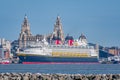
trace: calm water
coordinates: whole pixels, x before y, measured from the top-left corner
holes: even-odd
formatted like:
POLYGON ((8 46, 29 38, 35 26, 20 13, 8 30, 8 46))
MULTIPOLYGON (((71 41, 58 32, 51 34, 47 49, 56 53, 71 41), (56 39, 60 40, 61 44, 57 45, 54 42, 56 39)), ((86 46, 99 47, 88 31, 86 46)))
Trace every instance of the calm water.
POLYGON ((13 64, 1 65, 0 63, 0 73, 3 72, 13 72, 17 73, 19 72, 24 73, 28 72, 35 73, 61 73, 66 74, 64 73, 69 74, 79 74, 77 73, 82 74, 117 74, 119 73, 120 75, 120 64, 27 64, 29 65, 25 64, 13 64))

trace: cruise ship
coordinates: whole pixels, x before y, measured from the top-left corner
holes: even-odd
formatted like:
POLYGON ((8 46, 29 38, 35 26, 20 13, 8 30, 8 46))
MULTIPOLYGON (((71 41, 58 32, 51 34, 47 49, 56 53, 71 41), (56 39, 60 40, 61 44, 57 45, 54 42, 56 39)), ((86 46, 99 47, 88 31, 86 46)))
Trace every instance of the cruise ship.
POLYGON ((34 36, 31 34, 30 29, 30 28, 27 17, 25 16, 20 35, 18 42, 19 40, 19 46, 20 50, 22 47, 22 51, 18 51, 17 54, 20 60, 23 64, 32 64, 49 63, 98 63, 98 48, 94 46, 89 45, 87 42, 85 35, 81 34, 79 38, 77 39, 72 38, 74 37, 67 35, 64 39, 64 33, 62 29, 62 24, 59 16, 57 17, 56 22, 54 25, 53 33, 52 33, 49 35, 44 35, 43 37, 38 35, 34 36))
POLYGON ((17 54, 20 60, 23 64, 44 64, 53 63, 51 64, 57 63, 61 64, 63 63, 67 64, 72 63, 98 63, 98 48, 93 46, 88 45, 86 42, 86 38, 81 35, 80 39, 73 42, 74 41, 69 40, 68 39, 67 44, 59 44, 59 41, 55 41, 56 44, 51 44, 47 42, 45 38, 41 41, 38 41, 30 43, 30 45, 22 51, 19 51, 17 54))

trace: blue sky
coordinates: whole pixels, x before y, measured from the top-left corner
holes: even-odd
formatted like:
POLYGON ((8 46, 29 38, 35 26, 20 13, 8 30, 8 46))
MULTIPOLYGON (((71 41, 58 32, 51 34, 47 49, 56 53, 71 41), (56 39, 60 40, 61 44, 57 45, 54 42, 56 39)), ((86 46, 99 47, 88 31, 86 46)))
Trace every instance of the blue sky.
POLYGON ((88 42, 97 43, 104 46, 119 46, 120 48, 120 0, 0 0, 0 38, 5 38, 8 40, 12 41, 16 39, 18 39, 19 34, 21 29, 21 25, 23 21, 25 14, 28 16, 29 21, 31 29, 31 31, 33 35, 38 34, 48 34, 52 32, 53 30, 54 24, 56 20, 57 15, 60 15, 63 27, 63 28, 65 35, 69 33, 72 37, 73 35, 75 39, 79 37, 81 33, 84 33, 86 35, 88 42))

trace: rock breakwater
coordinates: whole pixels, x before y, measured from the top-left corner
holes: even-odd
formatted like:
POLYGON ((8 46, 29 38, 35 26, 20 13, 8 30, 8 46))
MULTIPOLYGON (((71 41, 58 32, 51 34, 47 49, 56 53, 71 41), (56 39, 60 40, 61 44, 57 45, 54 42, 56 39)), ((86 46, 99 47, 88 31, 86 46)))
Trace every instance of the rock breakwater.
POLYGON ((34 73, 0 73, 0 80, 120 80, 120 74, 86 74, 88 75, 80 74, 48 74, 34 73))

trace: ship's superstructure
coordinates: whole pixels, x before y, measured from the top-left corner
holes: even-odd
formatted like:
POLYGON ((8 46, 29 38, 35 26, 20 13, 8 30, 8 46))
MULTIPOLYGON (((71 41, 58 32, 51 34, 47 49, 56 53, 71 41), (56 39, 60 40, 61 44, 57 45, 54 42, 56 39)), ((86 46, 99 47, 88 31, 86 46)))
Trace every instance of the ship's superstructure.
POLYGON ((72 43, 68 40, 67 42, 69 43, 64 44, 60 45, 62 44, 51 44, 47 42, 45 38, 41 41, 38 41, 30 43, 21 53, 21 51, 17 54, 22 62, 22 63, 26 64, 41 63, 97 63, 98 61, 98 49, 94 48, 96 47, 90 46, 86 43, 86 45, 80 45, 83 43, 85 44, 86 40, 82 40, 82 43, 80 40, 82 39, 80 39, 76 41, 72 41, 72 43))

